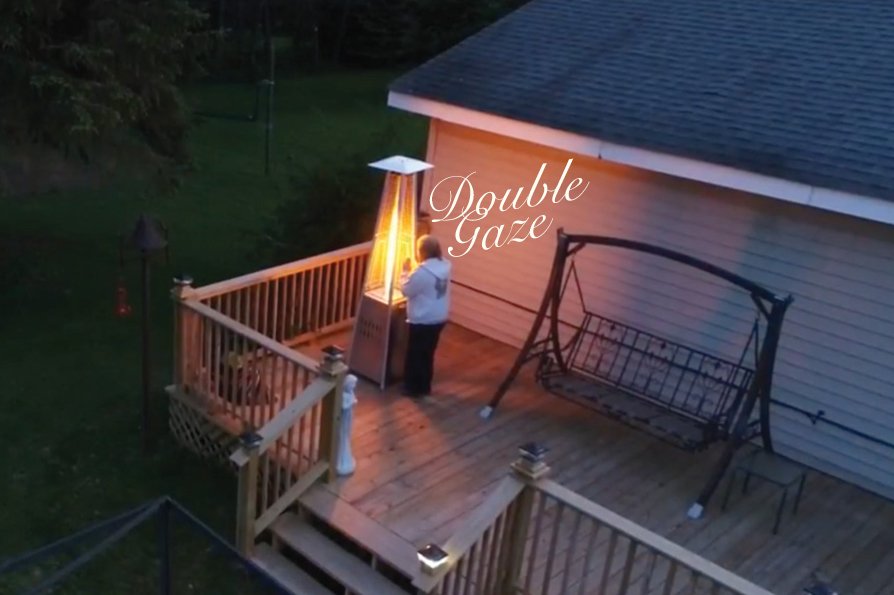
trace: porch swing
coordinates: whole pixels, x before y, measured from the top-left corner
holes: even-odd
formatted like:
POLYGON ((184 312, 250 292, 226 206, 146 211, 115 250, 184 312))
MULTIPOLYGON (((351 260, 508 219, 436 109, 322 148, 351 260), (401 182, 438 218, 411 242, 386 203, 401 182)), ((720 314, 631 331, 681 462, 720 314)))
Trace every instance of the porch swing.
POLYGON ((793 297, 779 297, 759 284, 691 256, 646 243, 604 236, 570 235, 559 229, 557 246, 547 288, 529 334, 509 372, 480 416, 489 418, 526 362, 537 360, 535 379, 546 391, 581 404, 686 451, 699 452, 718 442, 725 442, 724 450, 703 490, 689 511, 689 517, 699 518, 738 448, 759 435, 765 450, 772 452, 770 425, 770 392, 774 363, 784 315, 793 297), (585 300, 575 264, 575 255, 588 246, 616 247, 657 256, 706 272, 748 292, 755 307, 755 320, 741 353, 735 362, 605 317, 591 310, 585 300), (568 288, 573 282, 581 308, 580 323, 573 325, 560 319, 559 312, 568 288), (559 327, 571 329, 570 337, 563 344, 559 327), (547 325, 545 336, 539 339, 543 325, 547 325), (761 338, 761 322, 767 329, 761 338))

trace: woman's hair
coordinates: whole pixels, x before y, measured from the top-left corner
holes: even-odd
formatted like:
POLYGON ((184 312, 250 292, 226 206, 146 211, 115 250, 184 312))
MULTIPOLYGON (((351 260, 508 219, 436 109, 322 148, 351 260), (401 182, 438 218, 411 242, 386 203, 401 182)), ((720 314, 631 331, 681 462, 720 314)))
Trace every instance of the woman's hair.
POLYGON ((433 258, 442 259, 442 254, 440 245, 438 241, 434 236, 428 235, 423 235, 418 239, 417 246, 423 260, 433 258))

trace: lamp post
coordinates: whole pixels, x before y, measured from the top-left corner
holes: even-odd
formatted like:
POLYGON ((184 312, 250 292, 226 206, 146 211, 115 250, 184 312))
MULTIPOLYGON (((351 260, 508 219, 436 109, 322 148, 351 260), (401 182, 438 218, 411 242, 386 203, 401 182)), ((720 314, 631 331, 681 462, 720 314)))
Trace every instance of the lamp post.
POLYGON ((122 240, 120 248, 121 266, 125 261, 125 252, 129 249, 135 252, 140 261, 141 277, 141 304, 142 308, 141 325, 142 369, 141 426, 142 443, 144 453, 149 452, 151 444, 149 403, 151 386, 150 343, 150 313, 149 302, 150 272, 149 263, 151 256, 163 250, 167 256, 168 241, 166 228, 157 220, 142 213, 138 219, 130 235, 122 240))
POLYGON ((406 344, 406 325, 402 315, 406 308, 406 299, 399 290, 401 273, 406 262, 415 263, 417 174, 434 166, 423 161, 401 156, 393 156, 368 165, 387 172, 382 192, 371 252, 364 282, 349 355, 349 366, 358 374, 376 382, 381 390, 398 378, 402 352, 406 344))

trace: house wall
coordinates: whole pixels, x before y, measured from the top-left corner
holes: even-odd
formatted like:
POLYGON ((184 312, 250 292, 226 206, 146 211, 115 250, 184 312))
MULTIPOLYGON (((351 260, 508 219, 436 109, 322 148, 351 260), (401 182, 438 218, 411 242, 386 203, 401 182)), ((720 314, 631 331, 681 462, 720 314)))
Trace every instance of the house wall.
MULTIPOLYGON (((450 176, 469 176, 476 199, 489 190, 500 197, 510 188, 510 202, 520 186, 526 196, 542 162, 547 164, 543 180, 554 187, 568 159, 575 157, 566 181, 580 176, 589 185, 581 198, 502 212, 496 207, 480 221, 463 223, 459 238, 468 238, 477 224, 485 229, 544 214, 552 221, 542 237, 495 247, 469 246, 457 240, 457 221, 434 222, 433 231, 453 254, 454 276, 452 321, 509 344, 520 347, 529 329, 547 281, 559 226, 571 233, 603 234, 641 240, 691 254, 795 297, 786 319, 775 373, 774 398, 811 411, 823 410, 827 418, 889 441, 894 434, 894 302, 894 236, 890 227, 708 185, 613 164, 438 121, 432 121, 427 159, 436 166, 424 178, 422 206, 436 220, 445 216, 449 190, 457 191, 458 181, 441 181, 450 176)), ((588 309, 660 335, 734 359, 739 358, 756 314, 745 293, 705 274, 670 261, 618 249, 590 247, 576 257, 588 309)), ((773 433, 779 452, 886 496, 894 498, 894 451, 822 423, 814 425, 800 413, 773 407, 773 433)), ((573 322, 580 307, 573 298, 563 305, 563 317, 573 322)))

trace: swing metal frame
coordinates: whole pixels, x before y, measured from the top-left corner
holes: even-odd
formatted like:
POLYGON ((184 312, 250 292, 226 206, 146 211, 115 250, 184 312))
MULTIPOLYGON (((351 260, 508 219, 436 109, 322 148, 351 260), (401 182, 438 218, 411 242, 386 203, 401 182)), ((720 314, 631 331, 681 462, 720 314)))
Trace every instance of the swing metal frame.
POLYGON ((550 277, 532 327, 509 372, 480 416, 490 418, 524 365, 533 359, 538 362, 535 378, 547 391, 583 404, 688 451, 702 451, 717 442, 724 442, 723 450, 699 496, 689 510, 690 518, 700 517, 739 448, 759 435, 765 451, 773 452, 770 418, 772 378, 784 316, 793 299, 791 295, 781 297, 762 285, 700 259, 659 246, 617 237, 567 234, 560 227, 550 277), (653 255, 708 273, 748 292, 756 308, 755 323, 737 363, 727 360, 588 311, 574 264, 574 255, 587 246, 613 247, 653 255), (559 309, 570 281, 574 280, 585 316, 565 343, 561 342, 559 309), (745 358, 753 348, 754 367, 745 364, 745 358), (538 340, 545 323, 548 332, 538 340), (761 322, 767 330, 760 336, 761 322))

